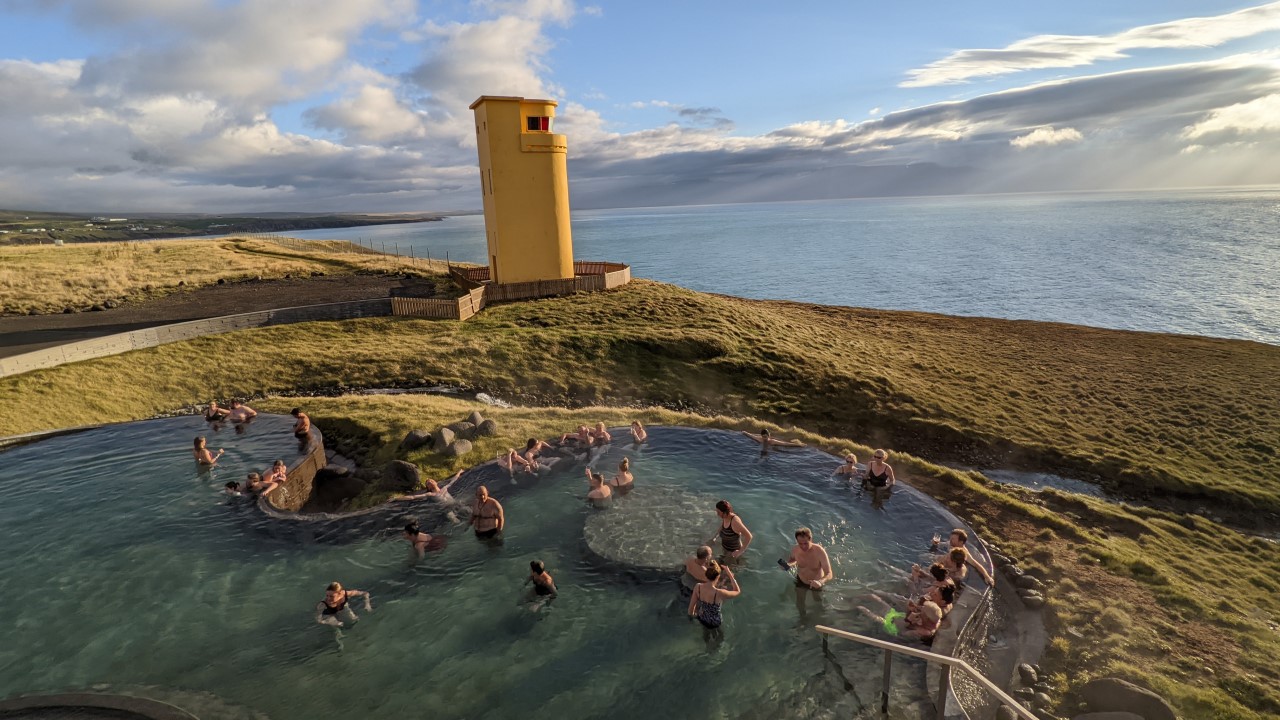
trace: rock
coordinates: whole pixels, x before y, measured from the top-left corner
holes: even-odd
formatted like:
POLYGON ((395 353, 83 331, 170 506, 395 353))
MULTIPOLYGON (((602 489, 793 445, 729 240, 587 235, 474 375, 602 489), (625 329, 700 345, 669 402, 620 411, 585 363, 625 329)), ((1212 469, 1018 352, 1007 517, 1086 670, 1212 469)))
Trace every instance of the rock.
POLYGON ((1033 697, 1033 702, 1038 708, 1045 709, 1052 707, 1054 703, 1053 699, 1047 694, 1040 692, 1036 692, 1033 697))
POLYGON ((1075 716, 1071 720, 1144 720, 1141 716, 1128 712, 1116 712, 1091 712, 1075 716))
POLYGON ((497 435, 497 423, 492 419, 485 419, 475 427, 475 437, 485 437, 497 435))
POLYGON ((446 448, 456 439, 456 435, 454 431, 447 427, 441 427, 434 432, 433 437, 433 447, 442 451, 446 448))
POLYGON ((1032 686, 1039 680, 1037 671, 1029 664, 1023 663, 1018 666, 1017 670, 1021 683, 1025 686, 1032 686))
POLYGON ((466 421, 460 421, 446 426, 450 429, 453 430, 457 437, 469 440, 474 438, 475 429, 475 425, 466 421))
POLYGON ((397 492, 409 492, 417 489, 420 481, 420 470, 415 464, 400 460, 393 460, 387 466, 379 485, 382 489, 397 492))
POLYGON ((466 421, 477 427, 484 422, 484 418, 479 411, 474 411, 467 417, 466 421))
POLYGON ((311 277, 321 277, 325 275, 325 273, 321 271, 313 271, 310 273, 311 277))
POLYGON ((1017 564, 1010 564, 1001 569, 1011 578, 1015 579, 1022 576, 1024 572, 1017 564))
POLYGON ((114 299, 109 299, 103 302, 103 306, 108 309, 113 309, 119 307, 120 303, 114 299))
POLYGON ((996 720, 1019 720, 1016 712, 1006 705, 1001 705, 997 711, 995 716, 996 720))
POLYGON ((1035 692, 1029 688, 1021 688, 1012 691, 1010 694, 1014 697, 1024 702, 1029 702, 1034 699, 1035 692))
POLYGON ((1138 715, 1146 720, 1176 720, 1176 715, 1171 706, 1160 696, 1150 691, 1118 678, 1103 678, 1088 682, 1079 693, 1092 712, 1128 712, 1138 715))
POLYGON ((216 281, 218 285, 225 285, 226 283, 226 279, 224 278, 220 278, 216 281))
POLYGON ((313 484, 312 501, 321 508, 332 509, 337 508, 345 501, 358 496, 365 491, 366 485, 364 480, 350 473, 337 474, 330 472, 328 467, 317 472, 313 484))
POLYGON ((105 310, 104 306, 100 304, 96 304, 91 306, 90 310, 96 312, 105 310))
POLYGON ((1032 684, 1031 686, 1034 691, 1050 694, 1054 691, 1054 687, 1049 683, 1045 681, 1040 681, 1032 684))
POLYGON ((1016 578, 1015 583, 1016 587, 1023 589, 1040 590, 1045 586, 1037 577, 1028 574, 1024 574, 1016 578))
POLYGON ((414 429, 406 435, 400 444, 401 449, 413 450, 432 443, 433 438, 429 431, 421 429, 414 429))
POLYGON ((1048 710, 1041 708, 1033 710, 1034 715, 1041 720, 1059 720, 1059 718, 1048 710))
POLYGON ((992 551, 990 555, 992 560, 999 568, 1013 563, 1013 561, 1008 557, 1002 554, 992 551))
POLYGON ((471 452, 473 448, 473 444, 470 440, 462 439, 457 439, 443 450, 443 454, 453 457, 461 456, 471 452))
POLYGON ((347 466, 334 464, 330 464, 321 469, 322 471, 327 473, 336 477, 344 477, 352 473, 347 466))
POLYGON ((1044 607, 1046 600, 1043 596, 1031 596, 1029 597, 1024 597, 1023 602, 1026 607, 1033 610, 1038 610, 1044 607))

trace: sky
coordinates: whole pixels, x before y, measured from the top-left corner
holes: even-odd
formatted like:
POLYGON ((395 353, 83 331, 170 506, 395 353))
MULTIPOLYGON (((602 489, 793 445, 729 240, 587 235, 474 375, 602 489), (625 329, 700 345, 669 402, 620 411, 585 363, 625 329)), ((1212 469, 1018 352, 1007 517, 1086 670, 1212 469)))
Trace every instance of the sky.
POLYGON ((481 202, 471 102, 483 94, 557 99, 556 131, 568 136, 572 204, 578 208, 645 206, 907 195, 1229 186, 1280 183, 1280 4, 1173 0, 945 3, 651 1, 646 3, 553 0, 0 0, 0 208, 132 212, 418 212, 479 209, 481 202))

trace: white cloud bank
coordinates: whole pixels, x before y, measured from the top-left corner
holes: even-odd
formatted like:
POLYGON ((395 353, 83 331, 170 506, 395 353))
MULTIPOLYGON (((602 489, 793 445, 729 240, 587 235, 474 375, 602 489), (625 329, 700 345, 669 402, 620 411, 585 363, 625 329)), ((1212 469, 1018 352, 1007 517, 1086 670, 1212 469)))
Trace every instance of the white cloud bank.
POLYGON ((1029 133, 1015 137, 1009 141, 1014 148, 1023 149, 1038 146, 1053 146, 1068 143, 1080 142, 1084 137, 1078 130, 1069 127, 1057 129, 1050 126, 1038 128, 1029 133))
POLYGON ((1080 67, 1106 60, 1125 58, 1128 51, 1140 49, 1205 47, 1280 29, 1280 1, 1215 16, 1187 18, 1138 27, 1110 35, 1040 35, 1021 40, 999 49, 968 49, 956 51, 942 59, 908 72, 908 79, 901 83, 900 87, 922 87, 967 82, 971 80, 1035 69, 1080 67))

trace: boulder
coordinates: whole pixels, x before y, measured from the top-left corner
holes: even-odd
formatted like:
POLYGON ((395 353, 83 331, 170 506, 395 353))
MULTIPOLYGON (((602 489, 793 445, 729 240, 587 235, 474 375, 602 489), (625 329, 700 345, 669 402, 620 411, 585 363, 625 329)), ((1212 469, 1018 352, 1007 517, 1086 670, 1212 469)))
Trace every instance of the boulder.
POLYGON ((497 435, 497 423, 492 419, 485 419, 475 427, 475 437, 485 437, 497 435))
POLYGON ((1031 686, 1034 691, 1049 694, 1053 693, 1055 689, 1051 684, 1042 680, 1034 683, 1031 686))
POLYGON ((1143 720, 1143 717, 1130 712, 1121 712, 1114 711, 1110 712, 1091 712, 1075 716, 1071 720, 1143 720))
POLYGON ((1033 700, 1035 694, 1033 690, 1029 688, 1020 688, 1012 691, 1010 694, 1017 699, 1025 703, 1028 703, 1033 700))
POLYGON ((317 505, 321 508, 336 508, 349 499, 359 496, 366 489, 366 482, 352 474, 337 475, 329 472, 327 468, 317 472, 313 484, 311 504, 317 505))
POLYGON ((1044 607, 1046 600, 1043 596, 1029 596, 1023 598, 1024 606, 1032 610, 1038 610, 1044 607))
POLYGON ((1045 586, 1037 577, 1028 574, 1024 574, 1016 578, 1015 583, 1016 587, 1023 589, 1040 590, 1045 586))
POLYGON ((990 556, 993 562, 996 566, 1001 567, 1011 564, 1013 562, 1009 557, 997 552, 991 552, 990 556))
POLYGON ((441 427, 434 432, 433 437, 433 446, 437 449, 442 450, 447 447, 456 439, 456 435, 454 431, 447 427, 441 427))
POLYGON ((1088 682, 1079 693, 1092 712, 1126 712, 1138 715, 1146 720, 1176 720, 1176 714, 1168 702, 1155 693, 1118 678, 1103 678, 1088 682))
POLYGON ((461 421, 448 425, 447 428, 452 430, 458 438, 467 439, 469 440, 474 438, 475 429, 475 425, 466 421, 461 421))
POLYGON ((400 460, 393 460, 388 464, 379 484, 380 488, 394 492, 411 492, 419 487, 420 479, 420 470, 415 464, 400 460))
POLYGON ((464 455, 471 452, 473 448, 473 444, 470 440, 462 439, 457 439, 442 451, 447 456, 456 457, 464 455))
POLYGON ((1018 720, 1018 716, 1016 712, 1006 705, 1001 705, 996 713, 996 720, 1018 720))
POLYGON ((1022 576, 1024 572, 1020 567, 1015 564, 1010 564, 1001 569, 1009 576, 1009 577, 1015 579, 1022 576))
POLYGON ((401 448, 407 450, 413 450, 432 443, 433 438, 431 432, 421 429, 414 429, 408 433, 400 443, 401 448))
POLYGON ((1037 671, 1029 664, 1023 663, 1018 666, 1017 670, 1021 683, 1025 686, 1031 686, 1038 682, 1039 680, 1037 671))
POLYGON ((484 418, 478 410, 473 412, 467 417, 466 421, 470 423, 474 426, 479 426, 484 422, 484 418))
POLYGON ((1035 716, 1041 720, 1060 720, 1059 718, 1047 709, 1037 708, 1032 711, 1035 716))
POLYGON ((1041 709, 1047 709, 1053 706, 1054 702, 1050 696, 1042 692, 1036 692, 1033 697, 1033 701, 1036 706, 1041 709))
POLYGON ((351 474, 351 469, 343 465, 329 464, 324 467, 320 472, 323 472, 335 477, 344 477, 351 474))

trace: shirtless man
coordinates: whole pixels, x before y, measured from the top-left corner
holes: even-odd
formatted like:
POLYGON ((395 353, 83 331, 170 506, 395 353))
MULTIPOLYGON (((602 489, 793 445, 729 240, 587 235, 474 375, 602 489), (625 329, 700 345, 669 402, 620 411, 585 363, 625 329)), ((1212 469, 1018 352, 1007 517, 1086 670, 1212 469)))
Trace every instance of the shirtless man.
POLYGON ((994 586, 995 579, 968 551, 966 545, 968 536, 965 530, 958 528, 951 531, 946 548, 940 548, 941 537, 935 534, 932 539, 931 551, 947 553, 938 559, 945 565, 950 552, 957 549, 963 550, 966 556, 966 564, 975 569, 989 586, 994 586))
POLYGON ((571 439, 575 441, 576 445, 580 447, 588 447, 591 443, 591 432, 587 425, 583 424, 578 426, 576 432, 563 434, 557 444, 562 446, 571 439))
POLYGON ((476 489, 476 501, 472 509, 471 520, 477 539, 493 539, 504 529, 505 519, 503 508, 497 500, 490 497, 487 488, 482 485, 476 489))
POLYGON ((796 544, 792 549, 786 564, 796 569, 795 581, 798 587, 805 587, 815 590, 819 590, 834 577, 828 554, 823 547, 813 542, 811 529, 802 527, 795 531, 796 544))
POLYGON ((306 441, 309 438, 311 423, 308 415, 303 412, 300 408, 295 407, 291 410, 290 414, 296 418, 296 422, 292 429, 294 434, 298 439, 306 441))
POLYGON ((685 574, 681 579, 682 585, 687 595, 698 583, 707 582, 706 569, 712 561, 713 548, 704 545, 698 548, 694 556, 686 558, 685 565, 685 574))
POLYGON ((227 416, 227 420, 232 423, 243 423, 257 416, 258 413, 253 409, 245 405, 237 400, 233 400, 230 405, 231 408, 227 416))

